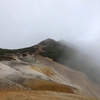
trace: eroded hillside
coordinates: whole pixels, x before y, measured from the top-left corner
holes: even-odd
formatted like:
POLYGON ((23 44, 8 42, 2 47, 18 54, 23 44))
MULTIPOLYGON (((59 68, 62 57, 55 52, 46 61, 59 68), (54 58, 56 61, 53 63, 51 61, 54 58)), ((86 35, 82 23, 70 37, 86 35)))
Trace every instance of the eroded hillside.
MULTIPOLYGON (((17 52, 13 51, 9 53, 7 51, 5 54, 1 56, 0 67, 0 100, 40 100, 38 99, 45 100, 90 100, 100 100, 96 98, 100 98, 100 85, 97 84, 90 80, 85 73, 78 71, 72 69, 67 66, 63 65, 60 64, 54 61, 54 59, 53 59, 39 55, 41 52, 45 52, 45 48, 47 44, 48 46, 51 40, 50 39, 45 42, 47 43, 41 42, 40 44, 36 45, 33 47, 31 47, 36 49, 33 50, 31 49, 31 52, 27 51, 29 49, 25 49, 26 51, 25 51, 21 49, 17 50, 17 52), (12 59, 5 59, 7 57, 9 57, 12 59), (3 58, 2 60, 2 56, 4 56, 5 58, 3 58), (22 50, 21 51, 21 52, 18 51, 22 50)), ((62 46, 62 48, 67 48, 70 53, 70 49, 67 47, 62 46)), ((50 50, 50 54, 55 51, 50 50)), ((56 53, 55 57, 58 56, 56 53)), ((54 40, 53 43, 56 43, 54 40)), ((56 46, 56 44, 53 45, 56 46)), ((61 55, 63 55, 62 52, 61 55)))
POLYGON ((32 55, 34 56, 28 55, 24 57, 22 56, 16 57, 16 60, 6 61, 1 61, 0 64, 0 73, 1 79, 0 84, 0 99, 5 100, 8 98, 11 100, 27 100, 35 99, 37 100, 41 98, 41 99, 46 100, 50 99, 57 100, 55 99, 62 100, 69 100, 73 98, 76 98, 76 100, 80 100, 85 99, 87 100, 91 98, 99 98, 100 88, 99 86, 91 82, 83 73, 79 72, 76 71, 64 66, 59 64, 55 62, 51 59, 37 55, 32 55), (18 96, 20 98, 15 98, 18 96), (31 96, 26 96, 29 95, 31 96), (97 92, 98 90, 98 94, 97 92), (34 96, 33 94, 34 92, 34 96), (26 94, 28 95, 25 95, 26 94), (7 96, 4 96, 5 95, 7 96), (40 96, 37 96, 38 95, 40 96))

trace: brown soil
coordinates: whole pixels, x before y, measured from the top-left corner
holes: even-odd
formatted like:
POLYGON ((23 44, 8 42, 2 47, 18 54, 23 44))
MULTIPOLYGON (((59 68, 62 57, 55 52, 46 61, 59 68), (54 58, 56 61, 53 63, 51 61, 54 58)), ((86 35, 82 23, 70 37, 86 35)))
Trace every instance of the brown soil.
POLYGON ((46 75, 46 76, 51 77, 53 74, 54 76, 57 75, 55 72, 48 67, 47 66, 35 67, 32 66, 32 70, 33 69, 37 71, 46 75))
POLYGON ((57 83, 44 80, 25 80, 23 83, 25 87, 29 87, 34 90, 43 90, 54 91, 58 92, 71 93, 73 94, 74 93, 72 87, 65 85, 64 85, 57 83))
POLYGON ((17 92, 1 92, 0 95, 0 100, 100 100, 100 99, 94 99, 86 96, 71 94, 69 94, 57 92, 45 91, 24 91, 20 92, 21 91, 17 92))
POLYGON ((42 67, 41 69, 45 75, 49 76, 49 77, 53 75, 56 75, 56 73, 55 73, 48 67, 42 67))

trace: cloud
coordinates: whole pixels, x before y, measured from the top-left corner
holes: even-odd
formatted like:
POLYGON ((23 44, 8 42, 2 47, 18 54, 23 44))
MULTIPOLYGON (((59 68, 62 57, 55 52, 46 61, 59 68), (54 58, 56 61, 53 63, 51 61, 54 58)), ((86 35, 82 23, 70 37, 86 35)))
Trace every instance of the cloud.
POLYGON ((52 38, 56 40, 65 39, 63 40, 69 41, 73 43, 83 43, 87 44, 88 43, 93 43, 97 41, 95 40, 99 40, 100 35, 100 27, 99 29, 100 23, 100 0, 74 0, 27 0, 0 0, 0 47, 7 48, 17 48, 29 46, 33 45, 39 42, 44 39, 48 38, 52 38))

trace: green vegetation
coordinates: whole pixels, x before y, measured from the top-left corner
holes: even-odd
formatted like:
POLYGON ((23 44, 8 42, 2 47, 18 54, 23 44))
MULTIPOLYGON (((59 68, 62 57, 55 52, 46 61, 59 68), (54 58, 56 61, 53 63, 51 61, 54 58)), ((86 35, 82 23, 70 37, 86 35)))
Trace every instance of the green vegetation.
POLYGON ((10 52, 10 50, 6 49, 0 49, 0 55, 5 55, 5 54, 10 52))
POLYGON ((42 49, 46 51, 45 52, 41 52, 40 55, 42 55, 42 56, 51 58, 55 61, 57 61, 58 58, 62 56, 64 51, 60 49, 59 48, 52 45, 53 46, 49 45, 51 46, 48 46, 42 49))
POLYGON ((0 61, 9 60, 14 60, 14 58, 13 58, 9 55, 16 54, 22 54, 27 53, 31 54, 36 51, 36 48, 32 47, 27 47, 29 48, 18 49, 14 50, 4 49, 0 49, 0 61))
POLYGON ((26 52, 32 53, 36 51, 36 48, 32 47, 27 47, 29 48, 25 48, 14 50, 13 53, 28 53, 26 52))
POLYGON ((71 54, 70 49, 69 49, 65 46, 61 44, 56 42, 51 42, 53 43, 49 43, 49 45, 45 45, 47 46, 43 48, 44 52, 41 52, 40 55, 42 55, 42 56, 51 58, 55 61, 62 63, 63 63, 63 60, 59 58, 68 59, 69 58, 71 54))
POLYGON ((4 49, 0 49, 0 55, 10 54, 23 53, 28 53, 26 52, 32 53, 36 51, 36 48, 32 47, 30 47, 26 48, 18 49, 14 50, 4 49))

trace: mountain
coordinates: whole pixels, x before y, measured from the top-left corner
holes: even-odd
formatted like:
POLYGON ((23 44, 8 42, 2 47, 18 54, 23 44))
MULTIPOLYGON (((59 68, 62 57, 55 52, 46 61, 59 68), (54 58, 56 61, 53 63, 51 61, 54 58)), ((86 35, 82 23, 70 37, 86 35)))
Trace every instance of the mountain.
POLYGON ((100 75, 99 71, 100 72, 99 66, 94 62, 94 61, 92 57, 90 57, 84 53, 78 50, 74 45, 70 43, 66 43, 66 44, 60 41, 55 41, 51 39, 46 39, 48 40, 45 40, 38 44, 41 45, 42 49, 42 50, 39 54, 45 57, 48 57, 52 59, 58 63, 62 64, 66 66, 68 66, 73 69, 79 71, 80 71, 86 74, 90 80, 100 85, 100 79, 98 78, 100 75))
MULTIPOLYGON (((31 99, 37 100, 41 99, 42 100, 88 100, 99 100, 100 96, 100 85, 95 82, 94 79, 90 79, 93 78, 90 74, 88 75, 85 71, 81 70, 83 66, 79 66, 81 65, 80 63, 78 67, 71 66, 76 65, 74 59, 75 61, 76 54, 78 51, 68 45, 67 46, 61 42, 50 39, 47 39, 34 46, 31 47, 14 50, 0 49, 0 96, 0 100, 33 100, 31 99), (70 63, 67 63, 68 59, 70 63)), ((79 58, 77 58, 77 64, 78 62, 79 64, 80 60, 79 58)), ((87 63, 89 62, 86 59, 87 63)), ((80 53, 80 55, 84 55, 82 54, 80 53)), ((85 60, 83 59, 81 59, 81 60, 85 60)), ((86 65, 85 68, 86 70, 86 65)))

